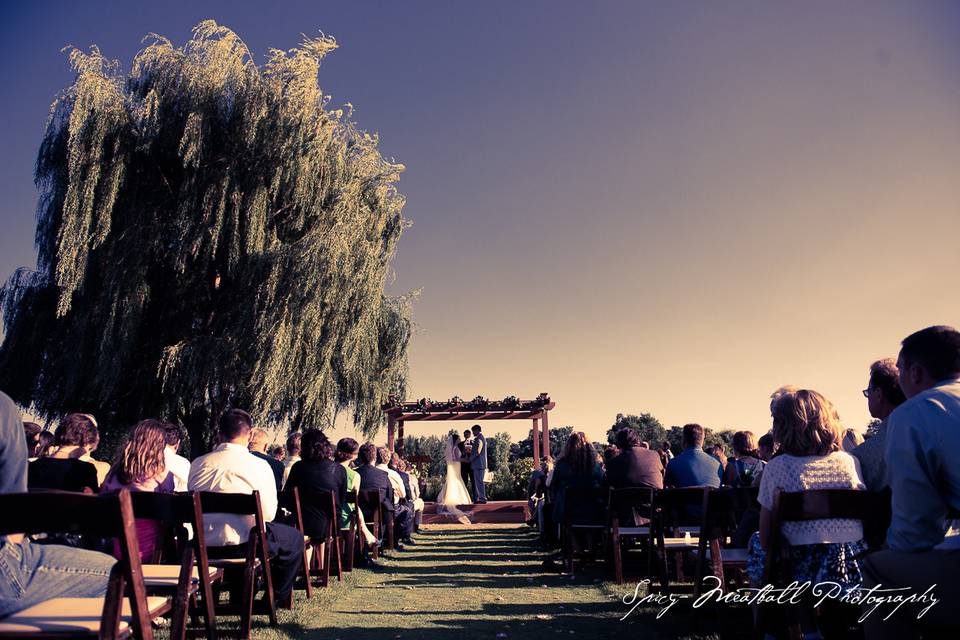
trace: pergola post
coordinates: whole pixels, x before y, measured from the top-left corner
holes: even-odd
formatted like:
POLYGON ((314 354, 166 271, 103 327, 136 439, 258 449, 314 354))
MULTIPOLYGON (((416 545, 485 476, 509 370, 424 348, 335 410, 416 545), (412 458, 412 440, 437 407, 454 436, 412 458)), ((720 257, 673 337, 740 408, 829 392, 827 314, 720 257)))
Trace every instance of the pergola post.
POLYGON ((394 449, 394 435, 395 425, 396 421, 393 415, 388 415, 388 427, 387 444, 387 448, 392 452, 394 449))
POLYGON ((539 427, 539 419, 535 417, 532 420, 532 437, 533 453, 534 469, 539 469, 540 465, 540 457, 539 434, 538 425, 539 427))
POLYGON ((398 454, 402 457, 404 453, 404 421, 400 420, 398 423, 398 454))
POLYGON ((548 411, 545 410, 542 415, 542 434, 543 442, 542 449, 544 457, 549 458, 551 456, 549 433, 548 411))

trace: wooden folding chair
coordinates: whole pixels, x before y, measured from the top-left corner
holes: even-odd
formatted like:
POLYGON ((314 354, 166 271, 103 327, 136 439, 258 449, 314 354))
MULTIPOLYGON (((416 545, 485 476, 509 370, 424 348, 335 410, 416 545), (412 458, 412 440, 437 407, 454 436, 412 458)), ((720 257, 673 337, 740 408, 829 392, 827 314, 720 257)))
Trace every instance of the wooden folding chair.
POLYGON ((187 637, 187 613, 192 611, 195 624, 198 613, 203 615, 205 638, 217 638, 212 584, 223 579, 224 569, 209 566, 202 511, 199 496, 195 493, 170 494, 146 492, 132 492, 131 499, 135 518, 158 521, 162 526, 160 537, 157 541, 152 564, 143 564, 144 582, 148 593, 174 594, 174 607, 171 625, 171 639, 178 640, 187 637), (167 546, 174 550, 173 558, 178 564, 163 563, 167 546), (196 605, 199 594, 202 608, 196 605))
POLYGON ((359 490, 357 498, 357 508, 362 510, 367 526, 371 528, 372 533, 377 540, 377 544, 373 547, 372 556, 375 561, 379 556, 380 543, 383 539, 383 528, 381 514, 381 494, 380 490, 359 490))
POLYGON ((313 553, 313 561, 310 567, 310 575, 319 575, 321 580, 320 585, 324 587, 328 586, 332 567, 335 560, 338 582, 343 580, 342 542, 340 535, 338 509, 335 492, 327 490, 300 491, 301 506, 306 505, 320 509, 327 518, 329 523, 329 529, 326 536, 322 538, 311 537, 309 543, 313 553))
POLYGON ((610 515, 610 531, 615 579, 618 584, 624 583, 623 560, 623 543, 633 540, 644 540, 647 557, 647 576, 653 575, 654 541, 654 527, 652 526, 655 489, 647 487, 632 487, 630 488, 610 488, 607 508, 610 515))
MULTIPOLYGON (((782 535, 782 527, 785 522, 790 522, 837 518, 861 520, 864 532, 864 540, 869 546, 881 544, 890 521, 890 492, 875 492, 847 489, 824 489, 799 492, 785 492, 779 488, 774 495, 770 533, 765 556, 764 583, 781 588, 794 580, 794 570, 791 554, 791 546, 782 535)), ((786 607, 785 611, 789 636, 795 640, 803 637, 795 607, 786 607)), ((761 605, 758 610, 758 632, 763 633, 770 625, 770 605, 761 605)))
MULTIPOLYGON (((198 492, 202 511, 205 518, 212 514, 227 514, 253 516, 255 525, 251 530, 247 542, 239 545, 217 546, 207 546, 210 566, 225 569, 224 585, 228 586, 230 600, 228 605, 220 605, 217 597, 216 615, 235 615, 240 617, 239 637, 245 639, 250 637, 252 615, 266 613, 269 617, 270 626, 278 626, 265 525, 259 492, 254 490, 252 494, 198 492), (261 607, 255 607, 256 579, 258 573, 262 576, 264 585, 264 601, 261 607)), ((222 628, 218 635, 224 635, 222 628)))
POLYGON ((278 507, 289 511, 289 524, 302 534, 304 539, 305 551, 303 555, 303 575, 305 583, 305 592, 308 599, 312 597, 311 567, 310 567, 312 544, 312 538, 305 533, 303 524, 301 495, 298 487, 282 491, 278 495, 278 507))
POLYGON ((705 487, 657 489, 654 498, 654 512, 655 540, 660 567, 661 587, 665 593, 670 591, 669 565, 668 558, 673 557, 677 582, 684 582, 683 560, 684 553, 691 552, 699 547, 700 528, 706 508, 707 495, 710 489, 705 487))
POLYGON ((693 594, 696 599, 701 593, 709 559, 712 572, 720 581, 720 587, 726 590, 726 578, 732 569, 745 569, 747 561, 747 549, 730 546, 730 539, 744 515, 751 510, 759 510, 757 499, 758 487, 746 487, 738 488, 726 487, 709 491, 701 525, 698 548, 695 552, 697 560, 693 594))
POLYGON ((120 557, 110 573, 105 598, 54 598, 0 619, 0 638, 102 638, 110 640, 130 637, 148 640, 154 638, 150 619, 171 612, 171 601, 164 597, 148 598, 144 584, 130 493, 124 490, 116 494, 101 496, 51 491, 0 495, 0 535, 16 534, 65 533, 117 539, 120 557))
POLYGON ((343 571, 349 572, 352 571, 355 555, 363 546, 362 534, 360 526, 360 513, 357 504, 358 497, 356 493, 348 491, 346 500, 348 505, 353 505, 349 522, 349 528, 340 530, 340 535, 344 542, 343 565, 343 571))
POLYGON ((561 531, 561 544, 567 572, 573 573, 575 560, 579 552, 582 562, 597 557, 597 549, 602 546, 603 537, 607 530, 607 490, 599 488, 566 488, 564 497, 565 508, 561 531), (578 547, 578 533, 588 540, 598 536, 597 545, 589 554, 589 542, 582 551, 578 547))

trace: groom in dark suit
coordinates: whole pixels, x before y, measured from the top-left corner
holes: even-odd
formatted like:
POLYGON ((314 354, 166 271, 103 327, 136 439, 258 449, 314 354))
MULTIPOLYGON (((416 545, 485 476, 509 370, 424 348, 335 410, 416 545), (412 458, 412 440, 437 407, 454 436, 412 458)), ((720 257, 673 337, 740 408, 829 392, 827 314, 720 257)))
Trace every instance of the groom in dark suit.
POLYGON ((464 485, 473 497, 474 492, 471 486, 472 475, 469 457, 473 443, 472 436, 472 432, 468 429, 463 432, 463 439, 457 444, 462 462, 460 463, 461 475, 464 485))
POLYGON ((487 467, 487 450, 485 440, 482 434, 480 425, 473 425, 472 430, 474 438, 469 459, 473 481, 473 491, 474 503, 479 504, 483 504, 487 502, 485 491, 484 477, 487 467))

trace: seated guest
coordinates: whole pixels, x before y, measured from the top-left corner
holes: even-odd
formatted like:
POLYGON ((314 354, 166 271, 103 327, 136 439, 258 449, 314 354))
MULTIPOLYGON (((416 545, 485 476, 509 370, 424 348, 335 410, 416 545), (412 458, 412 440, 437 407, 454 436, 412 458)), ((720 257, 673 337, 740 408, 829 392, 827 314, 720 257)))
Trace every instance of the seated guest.
POLYGON ((96 493, 99 487, 96 466, 80 459, 86 454, 86 444, 93 442, 93 435, 96 430, 92 420, 85 414, 74 413, 68 415, 62 420, 55 433, 54 440, 54 448, 49 455, 29 463, 28 478, 28 485, 31 490, 40 489, 50 489, 91 493, 96 493))
POLYGON ((410 489, 408 485, 408 479, 405 479, 403 474, 391 467, 391 462, 395 454, 385 447, 380 447, 377 452, 377 468, 387 472, 393 486, 396 492, 400 497, 400 504, 410 512, 410 519, 409 526, 401 540, 403 543, 415 544, 410 537, 412 533, 415 517, 412 505, 410 501, 410 489))
POLYGON ((28 422, 24 421, 23 425, 27 449, 30 458, 36 457, 35 452, 39 443, 40 434, 41 434, 43 430, 40 425, 32 422, 28 422))
POLYGON ((637 487, 651 487, 659 489, 663 488, 663 468, 660 457, 657 453, 641 446, 638 434, 633 428, 622 428, 616 434, 616 446, 620 449, 620 454, 611 460, 607 465, 605 484, 614 488, 637 487))
POLYGON ((844 430, 844 434, 841 447, 843 451, 848 452, 848 453, 864 442, 863 435, 851 428, 844 430))
POLYGON ((603 451, 602 458, 603 458, 602 463, 606 474, 609 469, 610 462, 620 454, 621 450, 614 443, 605 447, 603 451))
MULTIPOLYGON (((347 491, 347 474, 343 466, 333 460, 333 447, 323 432, 318 429, 309 429, 302 435, 301 446, 301 460, 293 466, 285 488, 289 490, 298 487, 302 492, 324 490, 333 492, 336 500, 338 512, 337 528, 343 528, 349 525, 348 512, 345 508, 347 491)), ((305 534, 312 537, 323 539, 328 535, 330 523, 328 517, 322 509, 309 501, 301 500, 304 530, 305 534)))
POLYGON ((174 476, 174 491, 179 492, 187 491, 190 468, 190 460, 178 454, 181 444, 187 439, 183 428, 177 425, 167 423, 164 425, 165 437, 164 459, 167 470, 174 476))
MULTIPOLYGON (((774 439, 780 444, 780 454, 767 463, 761 478, 758 498, 761 508, 758 533, 751 537, 748 546, 748 574, 756 586, 762 582, 765 551, 769 547, 774 496, 777 488, 789 492, 799 492, 815 489, 864 489, 857 460, 840 449, 843 433, 836 410, 830 402, 816 391, 800 390, 783 394, 774 405, 773 422, 774 439)), ((834 582, 846 590, 860 583, 860 573, 855 556, 864 551, 862 523, 858 520, 832 518, 799 522, 782 523, 782 534, 791 547, 795 578, 800 583, 834 582)), ((801 609, 801 625, 805 634, 818 634, 812 611, 801 609)))
MULTIPOLYGON (((381 499, 381 507, 386 517, 393 517, 395 530, 399 538, 408 538, 412 529, 412 514, 410 509, 405 505, 401 503, 401 493, 397 490, 396 485, 387 472, 375 465, 379 456, 377 447, 371 443, 366 443, 359 448, 359 457, 360 465, 355 468, 361 479, 360 490, 379 490, 381 499)), ((364 513, 364 517, 367 522, 373 522, 373 513, 364 513)), ((399 484, 402 492, 402 479, 399 484)))
POLYGON ((702 427, 697 424, 686 424, 682 430, 682 445, 684 450, 667 464, 664 481, 665 485, 671 487, 720 487, 723 471, 720 462, 703 451, 704 432, 702 427))
MULTIPOLYGON (((136 424, 129 432, 124 443, 117 463, 110 469, 100 491, 106 493, 116 492, 121 490, 164 493, 172 493, 175 489, 175 477, 166 467, 165 458, 167 432, 166 425, 157 420, 147 419, 136 424)), ((155 520, 137 519, 135 524, 141 558, 142 562, 153 562, 162 530, 161 523, 155 520)), ((119 547, 116 547, 115 555, 119 556, 119 547)))
POLYGON ((396 471, 403 481, 404 488, 407 495, 408 503, 412 510, 414 521, 413 526, 414 530, 418 529, 421 521, 424 504, 423 500, 419 496, 419 486, 416 481, 416 477, 409 471, 410 467, 395 451, 391 457, 390 468, 396 471))
POLYGON ((661 460, 664 467, 670 462, 674 457, 669 441, 664 441, 658 451, 661 453, 661 460))
POLYGON ((286 441, 286 456, 282 461, 284 469, 282 481, 284 487, 285 486, 292 468, 300 459, 302 434, 299 432, 294 432, 289 435, 286 441))
MULTIPOLYGON (((347 491, 354 495, 354 503, 344 503, 341 508, 348 521, 356 508, 356 497, 360 489, 361 481, 360 476, 356 470, 351 467, 351 463, 358 458, 359 444, 353 438, 343 438, 338 442, 335 454, 335 461, 343 467, 347 476, 347 491)), ((367 545, 372 545, 377 541, 366 525, 362 511, 358 515, 359 523, 361 532, 367 545)), ((300 443, 298 438, 298 448, 300 443)))
MULTIPOLYGON (((211 452, 192 461, 188 485, 189 490, 225 493, 251 493, 259 490, 266 527, 271 569, 277 606, 290 608, 293 585, 303 559, 304 543, 302 534, 292 527, 273 522, 277 511, 276 478, 268 463, 252 454, 248 449, 252 424, 252 417, 242 409, 232 409, 221 415, 218 432, 221 443, 211 452)), ((205 515, 206 542, 212 546, 242 545, 247 542, 251 529, 256 525, 253 516, 218 514, 205 515)))
POLYGON ((29 461, 31 462, 39 458, 48 456, 53 448, 54 440, 54 434, 49 431, 45 430, 38 433, 37 441, 34 449, 29 451, 30 455, 29 461))
MULTIPOLYGON (((553 520, 558 524, 562 523, 567 508, 566 501, 566 489, 586 489, 599 487, 603 479, 603 472, 596 460, 596 453, 588 437, 582 432, 574 432, 568 437, 561 455, 556 462, 549 489, 553 506, 553 520)), ((595 515, 593 505, 578 505, 569 505, 569 507, 578 511, 578 515, 584 515, 587 519, 595 515)))
POLYGON ((285 450, 283 446, 279 445, 274 445, 269 447, 267 453, 271 457, 278 462, 282 464, 285 457, 285 450))
POLYGON ((887 538, 887 548, 867 556, 864 565, 864 588, 882 585, 883 589, 907 588, 909 594, 921 594, 933 585, 933 594, 939 601, 918 620, 919 607, 905 606, 887 619, 890 608, 884 608, 867 618, 864 625, 867 638, 918 638, 925 624, 940 626, 943 637, 958 637, 957 607, 960 603, 960 584, 957 579, 960 562, 960 534, 947 518, 947 509, 960 510, 960 332, 951 327, 935 326, 914 333, 903 340, 897 364, 900 386, 907 400, 889 415, 885 451, 887 477, 892 493, 892 519, 887 538))
POLYGON ((81 414, 88 418, 92 422, 93 428, 89 435, 89 440, 84 443, 85 452, 79 459, 93 464, 97 471, 98 486, 102 485, 111 467, 109 463, 95 459, 92 454, 98 449, 100 438, 97 421, 92 414, 81 414))
POLYGON ((776 444, 772 435, 768 433, 760 437, 757 443, 757 448, 758 458, 765 463, 770 461, 776 451, 776 444))
POLYGON ((723 484, 732 487, 745 487, 758 486, 765 463, 761 460, 757 450, 756 441, 753 433, 748 431, 739 431, 734 434, 732 441, 733 459, 729 461, 725 468, 723 484))
MULTIPOLYGON (((44 545, 35 544, 18 534, 0 536, 0 619, 50 599, 62 597, 76 597, 91 598, 104 596, 115 560, 107 554, 52 544, 44 545)), ((19 410, 9 397, 0 392, 0 493, 22 493, 27 491, 27 450, 19 410)))
POLYGON ((727 457, 723 446, 718 444, 719 445, 714 445, 707 450, 707 453, 712 457, 716 459, 721 465, 721 469, 725 468, 727 463, 727 457))
MULTIPOLYGON (((630 428, 623 428, 616 433, 616 445, 622 453, 608 463, 604 480, 605 485, 615 488, 640 487, 663 488, 663 468, 660 455, 648 448, 643 448, 636 431, 630 428)), ((640 524, 637 513, 631 509, 618 514, 622 526, 630 526, 640 524)))
POLYGON ((250 437, 249 451, 258 458, 265 461, 270 467, 275 478, 276 490, 279 491, 283 485, 284 468, 282 463, 267 453, 270 442, 270 438, 268 433, 261 429, 252 429, 250 437))
POLYGON ((849 452, 859 460, 865 483, 869 491, 881 491, 887 487, 884 448, 886 442, 887 422, 889 416, 897 407, 905 402, 906 398, 899 385, 899 372, 895 361, 891 359, 875 361, 871 366, 868 387, 862 391, 868 402, 868 409, 872 417, 880 421, 874 435, 849 452))

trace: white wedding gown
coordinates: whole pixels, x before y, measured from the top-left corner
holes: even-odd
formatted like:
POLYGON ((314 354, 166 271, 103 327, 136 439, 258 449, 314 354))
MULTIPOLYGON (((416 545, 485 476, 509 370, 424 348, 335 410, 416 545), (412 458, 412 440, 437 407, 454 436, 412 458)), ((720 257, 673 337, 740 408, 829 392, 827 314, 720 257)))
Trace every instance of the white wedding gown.
POLYGON ((461 477, 460 456, 459 451, 452 439, 448 439, 446 454, 446 472, 443 486, 437 498, 437 514, 452 516, 460 522, 465 524, 470 523, 469 514, 457 509, 457 505, 472 504, 472 499, 461 477))

